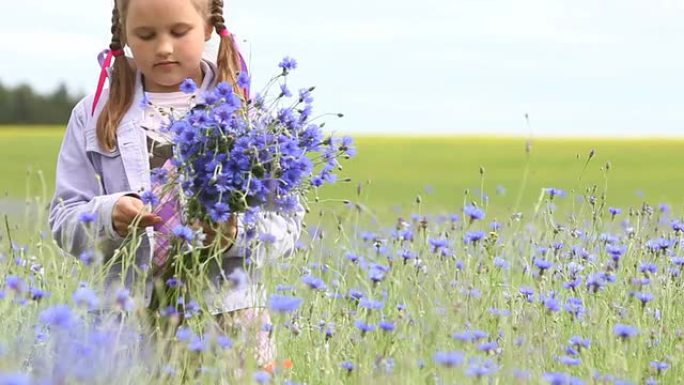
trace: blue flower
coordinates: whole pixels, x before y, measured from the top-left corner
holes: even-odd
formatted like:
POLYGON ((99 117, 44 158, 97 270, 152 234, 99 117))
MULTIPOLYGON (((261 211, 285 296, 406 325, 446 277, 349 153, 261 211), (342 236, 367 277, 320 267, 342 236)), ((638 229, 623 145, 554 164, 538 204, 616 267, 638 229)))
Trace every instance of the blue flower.
POLYGON ((353 371, 355 367, 354 363, 350 361, 345 361, 340 364, 341 367, 349 372, 353 371))
POLYGON ((144 204, 148 204, 152 206, 156 206, 159 202, 159 198, 152 191, 146 190, 141 195, 141 199, 144 204))
POLYGON ((645 306, 648 302, 652 301, 654 297, 653 294, 645 292, 639 292, 635 294, 636 298, 640 300, 642 304, 642 306, 645 306))
POLYGON ((623 211, 619 208, 609 207, 608 210, 612 217, 616 217, 615 216, 620 214, 623 211))
POLYGON ((501 269, 506 270, 508 269, 510 265, 508 261, 506 259, 496 256, 493 261, 494 266, 495 266, 501 269))
POLYGON ((586 281, 586 285, 587 289, 595 293, 604 287, 606 283, 605 275, 602 273, 596 273, 589 276, 586 281))
POLYGON ((195 82, 192 79, 188 78, 183 81, 180 86, 180 91, 187 94, 191 94, 195 92, 197 90, 197 86, 195 82))
POLYGON ((570 289, 574 290, 581 285, 582 281, 582 278, 578 277, 576 278, 571 280, 563 283, 563 287, 566 289, 570 289))
POLYGON ((186 326, 182 326, 177 329, 177 330, 175 334, 177 341, 183 342, 187 342, 191 340, 195 335, 194 334, 190 328, 186 326))
POLYGON ((0 374, 0 385, 32 385, 31 377, 25 374, 21 373, 11 373, 7 374, 0 374))
POLYGON ((314 276, 310 275, 305 276, 300 279, 310 288, 316 290, 324 290, 328 287, 327 286, 323 280, 314 276))
POLYGON ((579 298, 568 298, 564 306, 564 310, 569 313, 575 318, 581 318, 585 312, 585 308, 581 299, 579 298))
POLYGON ((455 333, 451 336, 455 339, 465 342, 475 342, 481 339, 487 338, 489 333, 479 330, 467 330, 460 333, 455 333))
POLYGON ((558 312, 560 309, 560 303, 552 296, 548 296, 550 297, 544 298, 543 303, 547 310, 551 312, 558 312))
POLYGON ((250 84, 251 80, 248 73, 246 72, 240 72, 237 78, 237 85, 241 88, 246 89, 250 87, 250 84))
POLYGON ((566 373, 548 372, 543 375, 544 379, 548 382, 549 385, 582 385, 584 384, 581 380, 566 373))
POLYGON ((565 365, 572 366, 577 366, 581 364, 581 359, 579 358, 566 356, 562 356, 558 358, 559 362, 565 365))
POLYGON ((368 298, 363 298, 362 297, 359 303, 359 306, 372 310, 381 310, 384 306, 384 302, 372 300, 368 298))
POLYGON ((281 96, 287 97, 291 97, 292 95, 291 91, 289 89, 285 83, 284 83, 280 85, 281 92, 281 96))
POLYGON ((270 296, 269 303, 269 308, 274 311, 283 313, 295 311, 300 305, 304 301, 300 298, 291 296, 279 295, 274 294, 270 296))
POLYGON ((258 371, 253 374, 253 380, 259 384, 264 384, 269 383, 271 379, 271 375, 268 372, 264 371, 258 371))
POLYGON ((555 197, 557 196, 560 197, 564 197, 565 195, 565 191, 561 189, 555 188, 546 188, 545 191, 549 196, 549 197, 551 200, 555 197))
POLYGON ((627 251, 627 247, 625 246, 613 244, 607 244, 606 247, 606 252, 612 257, 613 261, 618 262, 623 254, 627 251))
POLYGON ((464 354, 459 351, 451 351, 447 352, 439 352, 435 353, 434 357, 434 361, 438 364, 447 367, 454 367, 462 364, 464 360, 464 354))
POLYGON ((338 145, 338 150, 343 153, 347 158, 352 157, 357 154, 356 153, 356 149, 353 145, 353 139, 349 136, 343 136, 340 141, 338 145))
POLYGON ((377 283, 383 280, 386 274, 389 270, 389 267, 379 264, 373 263, 369 265, 368 273, 368 277, 372 282, 377 283))
POLYGON ((675 242, 665 238, 660 237, 646 241, 646 247, 653 252, 664 252, 674 244, 675 242))
POLYGON ((276 236, 270 233, 262 233, 259 235, 259 239, 262 243, 267 244, 274 244, 277 240, 276 236))
POLYGON ((381 320, 378 325, 383 331, 390 332, 395 330, 396 326, 397 325, 393 322, 386 320, 381 320))
POLYGON ((642 263, 639 267, 639 271, 646 274, 650 273, 654 274, 656 273, 658 269, 656 264, 652 263, 642 263))
POLYGON ((468 376, 480 378, 486 376, 488 376, 494 373, 498 370, 498 366, 491 360, 485 360, 478 359, 470 361, 468 367, 465 371, 466 375, 468 376))
POLYGON ((482 231, 469 231, 465 233, 464 238, 464 242, 467 243, 476 243, 484 238, 486 232, 482 231))
POLYGON ((580 348, 589 348, 590 346, 590 339, 588 338, 583 338, 578 336, 574 336, 570 338, 569 343, 573 346, 580 348))
POLYGON ((221 335, 216 338, 216 342, 219 347, 223 349, 228 349, 232 348, 233 344, 233 342, 230 338, 226 336, 221 335))
POLYGON ((91 289, 87 287, 83 286, 74 291, 73 298, 74 303, 78 306, 86 306, 90 310, 94 310, 99 304, 99 299, 96 293, 91 289))
POLYGON ((360 291, 355 289, 350 289, 349 292, 349 297, 354 300, 358 301, 366 296, 360 291))
POLYGON ((230 215, 229 206, 226 204, 221 202, 217 202, 209 212, 211 217, 214 222, 218 223, 222 223, 228 221, 230 215))
POLYGON ((299 90, 299 96, 300 102, 303 102, 307 104, 313 103, 314 99, 311 95, 312 90, 313 92, 313 87, 309 88, 303 88, 299 90))
POLYGON ((170 288, 177 288, 183 286, 183 281, 176 277, 171 277, 166 280, 166 286, 170 288))
POLYGON ((43 298, 48 294, 43 290, 39 288, 33 287, 29 290, 29 297, 33 300, 35 301, 39 301, 43 298))
POLYGON ((496 341, 488 341, 490 342, 485 342, 478 345, 478 349, 485 352, 491 352, 497 349, 498 345, 496 341))
POLYGON ((130 297, 130 293, 128 289, 123 288, 119 288, 116 293, 115 297, 116 303, 123 311, 129 311, 133 310, 134 302, 132 298, 130 297))
POLYGON ((151 171, 151 183, 154 184, 162 185, 166 183, 168 179, 168 172, 166 169, 160 168, 156 168, 152 170, 151 171))
POLYGON ((173 234, 177 237, 182 239, 188 243, 191 243, 194 238, 194 234, 192 229, 186 226, 180 225, 176 225, 173 230, 173 234))
POLYGON ((26 289, 26 285, 25 283, 20 277, 12 275, 7 275, 5 279, 7 287, 17 293, 23 293, 26 289))
POLYGON ((519 290, 520 294, 521 294, 525 297, 528 302, 533 302, 534 300, 534 293, 535 295, 534 289, 527 287, 520 287, 519 290))
POLYGON ((365 323, 365 322, 361 320, 357 320, 355 321, 355 325, 364 335, 366 332, 370 332, 375 330, 376 326, 371 324, 365 323))
POLYGON ((191 340, 188 344, 188 349, 193 352, 202 352, 206 350, 207 350, 208 346, 205 340, 198 336, 193 336, 191 340))
POLYGON ((448 249, 449 243, 448 239, 442 239, 430 238, 428 241, 429 243, 432 247, 432 253, 436 253, 443 250, 448 249))
POLYGON ((659 361, 651 361, 650 364, 650 366, 656 370, 659 373, 669 368, 669 364, 665 362, 659 361))
POLYGON ((97 213, 95 212, 91 213, 87 212, 84 212, 79 215, 79 221, 82 223, 86 224, 95 222, 97 218, 97 213))
POLYGON ((677 220, 673 220, 671 223, 671 225, 672 229, 676 232, 684 232, 684 222, 677 220))
POLYGON ((534 261, 535 266, 540 270, 540 274, 541 276, 544 272, 544 271, 552 267, 553 263, 540 258, 538 258, 534 260, 534 261))
POLYGON ((93 261, 94 263, 95 256, 94 252, 87 250, 85 251, 84 251, 79 255, 79 259, 84 265, 88 266, 92 264, 93 261))
POLYGON ((638 329, 630 325, 620 324, 616 324, 614 327, 614 334, 618 337, 624 340, 629 339, 627 338, 635 337, 638 333, 638 329))
POLYGON ((41 322, 45 324, 50 326, 54 326, 62 328, 68 328, 75 324, 76 319, 69 306, 65 305, 56 305, 46 309, 40 313, 40 318, 41 322))
POLYGON ((287 71, 290 71, 296 69, 297 65, 297 64, 296 60, 286 55, 278 65, 279 67, 283 69, 283 72, 287 73, 287 71))
POLYGON ((485 214, 484 210, 480 209, 473 205, 468 205, 464 207, 464 215, 468 217, 471 223, 475 220, 480 220, 484 218, 485 214))

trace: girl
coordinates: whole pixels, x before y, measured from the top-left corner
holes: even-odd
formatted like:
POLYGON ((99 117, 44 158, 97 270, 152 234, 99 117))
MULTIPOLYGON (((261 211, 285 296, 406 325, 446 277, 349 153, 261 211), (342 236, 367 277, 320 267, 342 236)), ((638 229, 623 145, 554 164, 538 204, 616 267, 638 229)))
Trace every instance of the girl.
MULTIPOLYGON (((247 93, 235 84, 242 59, 224 22, 222 0, 116 0, 112 15, 111 42, 97 94, 81 100, 72 112, 59 155, 56 174, 56 191, 50 207, 49 222, 53 237, 62 249, 75 257, 89 252, 94 234, 97 248, 112 267, 107 273, 108 288, 123 282, 129 288, 137 281, 144 281, 144 298, 148 305, 152 294, 152 274, 145 273, 160 250, 154 245, 155 233, 152 227, 163 225, 164 218, 146 210, 141 198, 142 192, 153 188, 151 170, 162 165, 168 166, 172 147, 168 133, 159 129, 172 117, 177 118, 201 102, 203 93, 221 81, 233 83, 236 93, 247 93), (135 253, 135 268, 128 268, 114 256, 128 234, 132 225, 141 227, 141 241, 135 253), (216 65, 201 58, 205 43, 211 38, 213 30, 221 36, 216 65), (180 83, 189 78, 201 86, 192 94, 179 92, 180 83), (110 77, 110 89, 100 95, 108 62, 113 56, 114 62, 110 77), (133 58, 126 58, 123 48, 129 46, 133 58)), ((294 216, 267 212, 258 219, 257 232, 269 234, 270 243, 267 249, 260 249, 250 258, 257 261, 244 270, 247 240, 243 230, 241 214, 234 215, 216 234, 208 230, 209 240, 215 235, 227 238, 232 245, 222 256, 221 263, 210 268, 208 278, 211 282, 205 299, 211 311, 225 327, 247 327, 269 322, 268 312, 263 309, 264 295, 258 272, 267 252, 275 256, 290 253, 300 233, 303 209, 300 205, 294 216)), ((258 363, 265 364, 273 359, 273 343, 266 332, 259 332, 258 340, 259 352, 258 363)))

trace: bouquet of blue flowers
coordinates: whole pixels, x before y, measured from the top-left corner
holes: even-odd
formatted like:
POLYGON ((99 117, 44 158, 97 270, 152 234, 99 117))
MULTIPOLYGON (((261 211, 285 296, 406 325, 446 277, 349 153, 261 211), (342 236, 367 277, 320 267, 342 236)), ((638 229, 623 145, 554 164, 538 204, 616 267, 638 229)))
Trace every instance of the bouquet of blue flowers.
MULTIPOLYGON (((282 214, 288 214, 307 206, 306 200, 311 190, 336 181, 336 171, 341 169, 340 159, 353 157, 355 151, 351 138, 325 135, 322 129, 325 123, 317 124, 312 116, 314 87, 302 89, 294 97, 285 80, 297 64, 293 59, 285 58, 278 66, 283 70, 270 80, 262 93, 257 93, 252 99, 237 93, 230 83, 222 82, 202 96, 203 101, 183 116, 170 122, 168 129, 173 139, 173 158, 162 167, 152 171, 153 185, 163 186, 160 193, 152 192, 149 201, 165 222, 155 228, 160 236, 157 243, 171 247, 155 256, 158 280, 156 297, 152 308, 174 303, 173 297, 183 298, 179 283, 190 277, 201 277, 204 262, 220 256, 224 246, 215 239, 206 246, 199 236, 204 232, 191 228, 196 223, 209 224, 212 231, 217 230, 237 214, 242 213, 242 228, 254 238, 257 218, 260 211, 275 211, 282 214), (270 96, 269 89, 279 82, 278 92, 270 96)), ((246 73, 240 73, 236 84, 243 89, 249 89, 250 80, 246 73)), ((181 83, 181 91, 191 93, 196 91, 197 85, 189 79, 181 83)))
MULTIPOLYGON (((278 64, 282 71, 269 81, 264 91, 249 99, 235 92, 232 85, 222 82, 203 96, 203 102, 183 117, 171 123, 169 128, 174 138, 174 155, 173 162, 182 191, 184 223, 190 219, 215 224, 227 222, 231 214, 244 213, 244 224, 247 229, 260 211, 265 209, 288 213, 304 202, 310 190, 336 181, 336 170, 341 169, 339 159, 352 157, 355 153, 351 137, 326 136, 322 130, 324 123, 318 125, 312 117, 314 87, 301 89, 294 97, 286 82, 287 75, 296 68, 296 60, 286 57, 278 64), (277 94, 269 95, 270 87, 279 83, 277 94)), ((240 88, 249 90, 250 80, 246 73, 239 73, 237 83, 240 88)), ((181 86, 181 90, 194 93, 196 86, 189 78, 181 86)))

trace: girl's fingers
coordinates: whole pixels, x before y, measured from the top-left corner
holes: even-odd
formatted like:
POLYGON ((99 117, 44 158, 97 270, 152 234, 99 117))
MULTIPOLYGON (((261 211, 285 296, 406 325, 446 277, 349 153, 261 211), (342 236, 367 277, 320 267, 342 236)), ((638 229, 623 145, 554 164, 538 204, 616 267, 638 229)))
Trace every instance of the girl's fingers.
POLYGON ((139 227, 144 227, 153 226, 162 222, 162 218, 156 214, 150 213, 145 213, 147 214, 142 214, 142 215, 139 222, 139 227))

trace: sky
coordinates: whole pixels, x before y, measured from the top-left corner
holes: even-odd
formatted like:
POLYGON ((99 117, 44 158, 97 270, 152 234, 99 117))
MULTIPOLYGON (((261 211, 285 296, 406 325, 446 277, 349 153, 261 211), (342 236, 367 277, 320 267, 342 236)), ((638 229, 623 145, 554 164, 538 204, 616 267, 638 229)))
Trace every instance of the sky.
MULTIPOLYGON (((551 136, 670 137, 684 134, 684 0, 421 0, 347 0, 340 2, 313 0, 268 1, 228 0, 224 9, 227 21, 248 61, 255 91, 278 71, 277 64, 284 55, 294 57, 300 64, 287 83, 294 89, 316 85, 314 110, 320 113, 345 113, 342 119, 329 115, 321 118, 329 129, 342 132, 374 134, 451 134, 525 136, 551 136)), ((26 82, 43 92, 54 90, 63 81, 72 92, 93 93, 99 71, 95 55, 109 44, 111 0, 47 0, 17 1, 3 0, 0 9, 0 81, 7 86, 26 82)))

